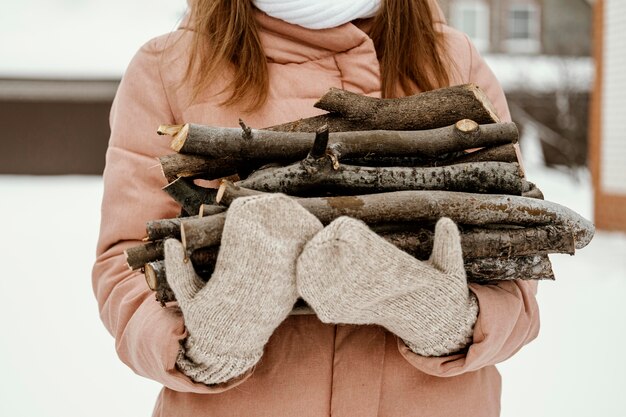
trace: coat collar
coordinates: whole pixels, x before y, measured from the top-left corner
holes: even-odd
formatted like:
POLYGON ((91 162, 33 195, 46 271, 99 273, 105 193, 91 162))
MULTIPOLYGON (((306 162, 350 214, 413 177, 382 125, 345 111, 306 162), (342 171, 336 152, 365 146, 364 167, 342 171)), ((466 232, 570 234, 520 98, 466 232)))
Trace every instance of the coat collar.
MULTIPOLYGON (((268 60, 281 64, 298 63, 318 60, 328 56, 353 49, 371 40, 368 35, 369 29, 372 19, 365 19, 347 23, 337 27, 317 30, 309 29, 274 18, 256 9, 255 15, 259 29, 259 35, 268 60)), ((445 24, 445 19, 437 0, 429 0, 433 11, 435 21, 445 24)), ((190 15, 186 14, 178 29, 184 29, 189 27, 190 15)))

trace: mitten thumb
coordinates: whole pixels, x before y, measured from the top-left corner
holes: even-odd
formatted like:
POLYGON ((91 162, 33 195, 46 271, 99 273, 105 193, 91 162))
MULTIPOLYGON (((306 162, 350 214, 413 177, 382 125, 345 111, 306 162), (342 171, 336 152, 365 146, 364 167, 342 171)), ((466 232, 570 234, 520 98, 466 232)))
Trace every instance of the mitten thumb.
POLYGON ((166 278, 180 305, 181 304, 189 302, 204 285, 204 283, 196 273, 191 262, 186 256, 185 251, 180 241, 170 238, 165 241, 164 246, 164 251, 166 278))
POLYGON ((465 278, 465 271, 462 253, 460 234, 456 224, 450 219, 446 217, 442 217, 437 223, 435 229, 433 248, 430 258, 430 263, 438 269, 446 274, 465 278))

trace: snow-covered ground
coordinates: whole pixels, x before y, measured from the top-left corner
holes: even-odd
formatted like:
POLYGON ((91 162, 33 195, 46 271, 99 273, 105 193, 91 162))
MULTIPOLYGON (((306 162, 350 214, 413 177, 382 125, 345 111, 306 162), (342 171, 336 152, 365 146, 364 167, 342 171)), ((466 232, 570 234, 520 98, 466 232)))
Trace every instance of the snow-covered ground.
MULTIPOLYGON (((90 283, 90 273, 97 236, 102 183, 100 177, 28 177, 0 176, 0 218, 5 219, 0 242, 0 292, 3 296, 0 309, 3 336, 0 340, 0 415, 9 417, 106 416, 150 416, 159 385, 134 374, 117 359, 113 341, 100 322, 90 283)), ((542 328, 539 338, 500 366, 503 377, 503 417, 574 417, 579 416, 622 417, 626 415, 626 402, 622 397, 626 381, 626 360, 620 351, 626 343, 624 320, 626 316, 626 235, 599 231, 591 244, 573 257, 552 256, 557 281, 541 283, 538 296, 542 312, 542 328)), ((529 178, 539 184, 548 199, 562 203, 590 218, 591 214, 591 192, 588 174, 581 172, 578 181, 561 172, 542 168, 530 158, 527 169, 529 178)))

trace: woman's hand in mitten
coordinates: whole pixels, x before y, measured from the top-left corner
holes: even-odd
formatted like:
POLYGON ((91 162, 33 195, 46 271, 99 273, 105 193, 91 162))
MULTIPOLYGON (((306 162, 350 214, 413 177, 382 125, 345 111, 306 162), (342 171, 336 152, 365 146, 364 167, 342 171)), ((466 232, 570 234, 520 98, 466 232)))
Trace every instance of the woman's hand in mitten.
POLYGON ((375 324, 383 326, 401 338, 413 352, 425 356, 441 356, 455 352, 463 348, 471 342, 478 309, 476 298, 469 290, 466 278, 458 228, 449 218, 441 218, 436 225, 433 251, 428 261, 420 261, 383 239, 362 222, 348 217, 342 217, 335 220, 314 237, 304 248, 297 265, 297 284, 299 292, 324 323, 375 324))
POLYGON ((243 374, 257 363, 262 355, 264 346, 275 329, 287 317, 297 298, 295 283, 295 262, 305 243, 322 229, 321 222, 291 199, 283 195, 274 194, 241 198, 234 201, 227 213, 214 273, 206 284, 197 276, 179 241, 169 238, 165 243, 165 264, 167 279, 178 301, 188 333, 177 359, 177 365, 184 373, 196 381, 211 384, 221 383, 243 374))

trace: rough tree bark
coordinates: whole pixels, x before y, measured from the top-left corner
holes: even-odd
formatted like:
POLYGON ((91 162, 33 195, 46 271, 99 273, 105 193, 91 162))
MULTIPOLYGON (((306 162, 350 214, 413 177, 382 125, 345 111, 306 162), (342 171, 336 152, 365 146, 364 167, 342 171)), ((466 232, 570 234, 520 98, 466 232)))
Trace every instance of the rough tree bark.
MULTIPOLYGON (((551 264, 547 256, 534 256, 507 258, 482 258, 465 261, 465 266, 468 282, 485 283, 519 279, 530 280, 554 280, 551 264)), ((163 305, 169 302, 175 301, 175 296, 166 280, 166 272, 162 261, 147 264, 145 270, 146 280, 150 288, 156 292, 156 299, 163 305)), ((201 270, 197 272, 202 279, 206 281, 210 278, 212 269, 208 265, 196 267, 201 270)))
POLYGON ((465 262, 466 273, 470 282, 480 283, 484 283, 518 279, 525 280, 555 280, 551 263, 547 255, 536 255, 534 256, 507 258, 482 258, 477 261, 481 262, 465 262))
MULTIPOLYGON (((552 226, 541 226, 512 229, 492 229, 480 228, 461 230, 461 240, 464 259, 504 257, 502 258, 560 253, 573 255, 575 251, 575 242, 572 234, 563 228, 552 226)), ((411 225, 406 231, 377 232, 388 241, 404 251, 419 259, 428 259, 432 251, 434 234, 431 229, 421 228, 416 229, 411 225)))
POLYGON ((182 178, 177 178, 177 179, 162 188, 173 200, 180 204, 184 211, 190 215, 194 215, 198 213, 200 208, 203 204, 214 204, 217 192, 216 189, 205 188, 195 185, 189 180, 182 178))
MULTIPOLYGON (((497 146, 517 142, 519 135, 516 125, 512 123, 504 123, 479 125, 470 120, 464 120, 431 130, 399 131, 389 130, 377 130, 330 133, 329 145, 338 158, 356 157, 413 156, 424 158, 433 158, 439 155, 467 149, 497 146)), ((179 132, 172 126, 166 130, 175 134, 170 147, 180 153, 201 155, 219 160, 230 157, 234 161, 249 161, 253 160, 270 161, 299 160, 305 158, 314 143, 315 133, 295 132, 282 132, 251 129, 246 133, 238 128, 225 128, 191 124, 181 125, 179 132)))
POLYGON ((479 162, 437 167, 366 167, 346 165, 334 166, 328 158, 322 158, 312 161, 308 159, 285 167, 269 168, 256 171, 244 180, 237 182, 238 186, 268 192, 280 192, 292 195, 347 195, 407 190, 441 190, 521 195, 522 191, 522 174, 517 164, 497 162, 479 162))
POLYGON ((134 270, 142 268, 147 263, 161 259, 163 259, 163 241, 153 241, 129 248, 124 251, 126 261, 130 269, 134 270))
POLYGON ((462 119, 471 119, 481 124, 496 123, 500 121, 492 105, 484 93, 476 85, 468 84, 421 93, 416 95, 394 99, 379 99, 364 96, 333 88, 317 102, 315 106, 331 113, 323 115, 291 122, 268 128, 269 130, 286 131, 314 132, 320 127, 327 123, 331 132, 380 129, 397 130, 419 130, 430 129, 453 124, 462 119))
MULTIPOLYGON (((523 226, 540 226, 545 225, 562 226, 574 235, 577 249, 585 247, 593 236, 595 229, 593 224, 572 210, 553 202, 519 196, 505 195, 477 194, 441 191, 399 191, 393 192, 355 196, 302 198, 296 200, 325 224, 342 215, 358 218, 369 224, 376 224, 394 222, 418 222, 435 221, 442 217, 448 217, 459 224, 480 226, 491 224, 503 224, 523 226)), ((224 181, 218 192, 218 203, 227 205, 239 195, 249 195, 251 190, 244 190, 228 181, 224 181)), ((201 227, 202 222, 211 222, 210 217, 198 220, 200 224, 188 227, 201 227)))
POLYGON ((169 183, 179 178, 202 178, 209 179, 220 178, 236 174, 242 161, 232 158, 227 157, 221 158, 212 158, 199 155, 189 155, 176 153, 176 154, 167 155, 159 158, 163 174, 169 183))

